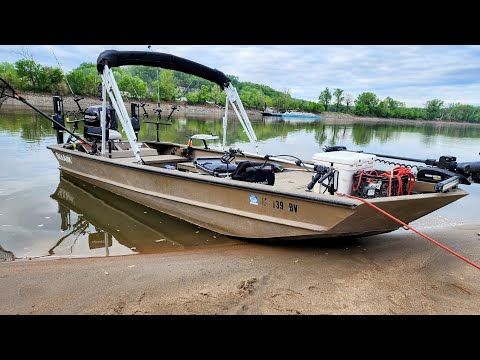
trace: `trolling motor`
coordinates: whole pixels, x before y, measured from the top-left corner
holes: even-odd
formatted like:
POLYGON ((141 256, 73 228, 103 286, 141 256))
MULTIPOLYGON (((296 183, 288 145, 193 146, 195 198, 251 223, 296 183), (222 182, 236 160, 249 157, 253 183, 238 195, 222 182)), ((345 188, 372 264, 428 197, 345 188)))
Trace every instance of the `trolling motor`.
POLYGON ((53 123, 52 121, 52 128, 56 129, 57 139, 57 144, 61 144, 64 142, 63 139, 63 128, 65 127, 65 123, 63 107, 63 100, 61 96, 53 96, 53 100, 54 114, 52 117, 54 121, 53 123))

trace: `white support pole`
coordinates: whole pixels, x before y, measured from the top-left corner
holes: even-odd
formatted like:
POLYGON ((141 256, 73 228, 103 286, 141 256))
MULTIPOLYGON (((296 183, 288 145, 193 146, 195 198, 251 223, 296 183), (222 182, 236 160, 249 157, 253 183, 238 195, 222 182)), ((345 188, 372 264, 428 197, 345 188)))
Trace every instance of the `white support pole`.
POLYGON ((242 102, 236 90, 231 83, 226 87, 224 89, 225 91, 234 111, 243 127, 246 134, 250 141, 254 146, 258 154, 258 150, 257 140, 256 136, 250 121, 243 106, 242 102))
POLYGON ((226 136, 227 128, 228 110, 228 106, 229 102, 228 95, 226 95, 225 112, 225 114, 223 118, 223 148, 225 151, 226 143, 226 136))
POLYGON ((102 101, 101 122, 102 135, 101 150, 101 154, 103 158, 105 156, 105 152, 106 126, 106 98, 107 94, 106 90, 106 86, 102 81, 102 101))
POLYGON ((235 87, 231 86, 231 89, 235 99, 238 105, 239 109, 243 116, 245 120, 245 124, 246 124, 250 132, 253 136, 256 142, 256 139, 255 133, 252 127, 247 114, 243 106, 243 103, 242 103, 237 91, 235 87))
POLYGON ((140 156, 140 151, 136 142, 136 137, 127 111, 119 90, 112 72, 106 64, 104 67, 102 77, 103 81, 113 106, 122 124, 122 130, 126 135, 129 142, 132 150, 136 158, 139 163, 143 163, 143 162, 140 156))

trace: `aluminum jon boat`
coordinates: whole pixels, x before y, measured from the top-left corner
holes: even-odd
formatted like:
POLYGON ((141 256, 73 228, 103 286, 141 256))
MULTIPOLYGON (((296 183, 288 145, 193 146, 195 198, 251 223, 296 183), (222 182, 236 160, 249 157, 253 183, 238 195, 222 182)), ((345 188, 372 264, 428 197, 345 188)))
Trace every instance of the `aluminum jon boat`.
POLYGON ((111 69, 123 65, 138 65, 160 67, 184 72, 205 78, 217 84, 225 91, 227 99, 224 120, 224 145, 229 104, 233 109, 250 141, 255 144, 257 140, 237 92, 229 78, 219 71, 180 57, 154 52, 108 50, 101 53, 97 61, 97 67, 102 79, 103 104, 88 110, 90 125, 85 121, 84 140, 76 134, 77 141, 63 142, 64 123, 61 99, 54 97, 53 127, 58 131, 57 144, 48 146, 58 161, 62 171, 86 182, 152 208, 225 235, 243 238, 266 239, 300 239, 374 235, 397 230, 400 225, 358 199, 365 199, 383 210, 407 223, 422 217, 467 195, 458 185, 479 182, 480 163, 457 163, 454 157, 443 157, 438 161, 428 160, 425 167, 418 166, 418 172, 414 173, 407 167, 398 167, 383 171, 377 170, 375 162, 381 156, 349 151, 341 147, 331 147, 307 160, 246 153, 238 149, 219 150, 208 148, 207 141, 218 137, 210 135, 193 135, 187 145, 156 141, 137 142, 139 121, 135 113, 128 114, 111 69), (128 141, 123 141, 116 123, 118 118, 128 141), (111 107, 106 104, 107 95, 111 101, 111 107), (356 199, 347 197, 341 194, 355 195, 356 199), (193 145, 194 141, 203 141, 200 145, 193 145))

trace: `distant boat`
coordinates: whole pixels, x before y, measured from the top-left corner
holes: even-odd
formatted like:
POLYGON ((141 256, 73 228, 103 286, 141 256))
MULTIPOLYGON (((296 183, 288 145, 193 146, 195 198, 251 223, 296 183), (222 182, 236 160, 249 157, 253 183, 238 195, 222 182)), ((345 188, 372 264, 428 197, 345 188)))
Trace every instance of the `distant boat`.
POLYGON ((294 118, 292 117, 299 118, 320 118, 320 116, 315 114, 300 112, 294 111, 282 113, 274 112, 264 111, 260 113, 263 115, 261 116, 270 116, 277 117, 294 118))

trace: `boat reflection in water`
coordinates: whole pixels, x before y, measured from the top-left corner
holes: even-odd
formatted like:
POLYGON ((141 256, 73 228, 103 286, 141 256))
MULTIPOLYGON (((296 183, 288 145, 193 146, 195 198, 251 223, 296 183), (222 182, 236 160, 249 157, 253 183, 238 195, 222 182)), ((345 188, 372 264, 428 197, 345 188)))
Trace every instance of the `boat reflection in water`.
POLYGON ((144 206, 121 197, 66 174, 61 173, 59 186, 51 197, 58 202, 58 212, 61 218, 61 229, 64 234, 49 251, 49 256, 72 257, 89 257, 119 255, 126 255, 140 253, 162 253, 166 252, 184 250, 206 246, 225 245, 238 243, 239 242, 220 234, 201 228, 144 206))

